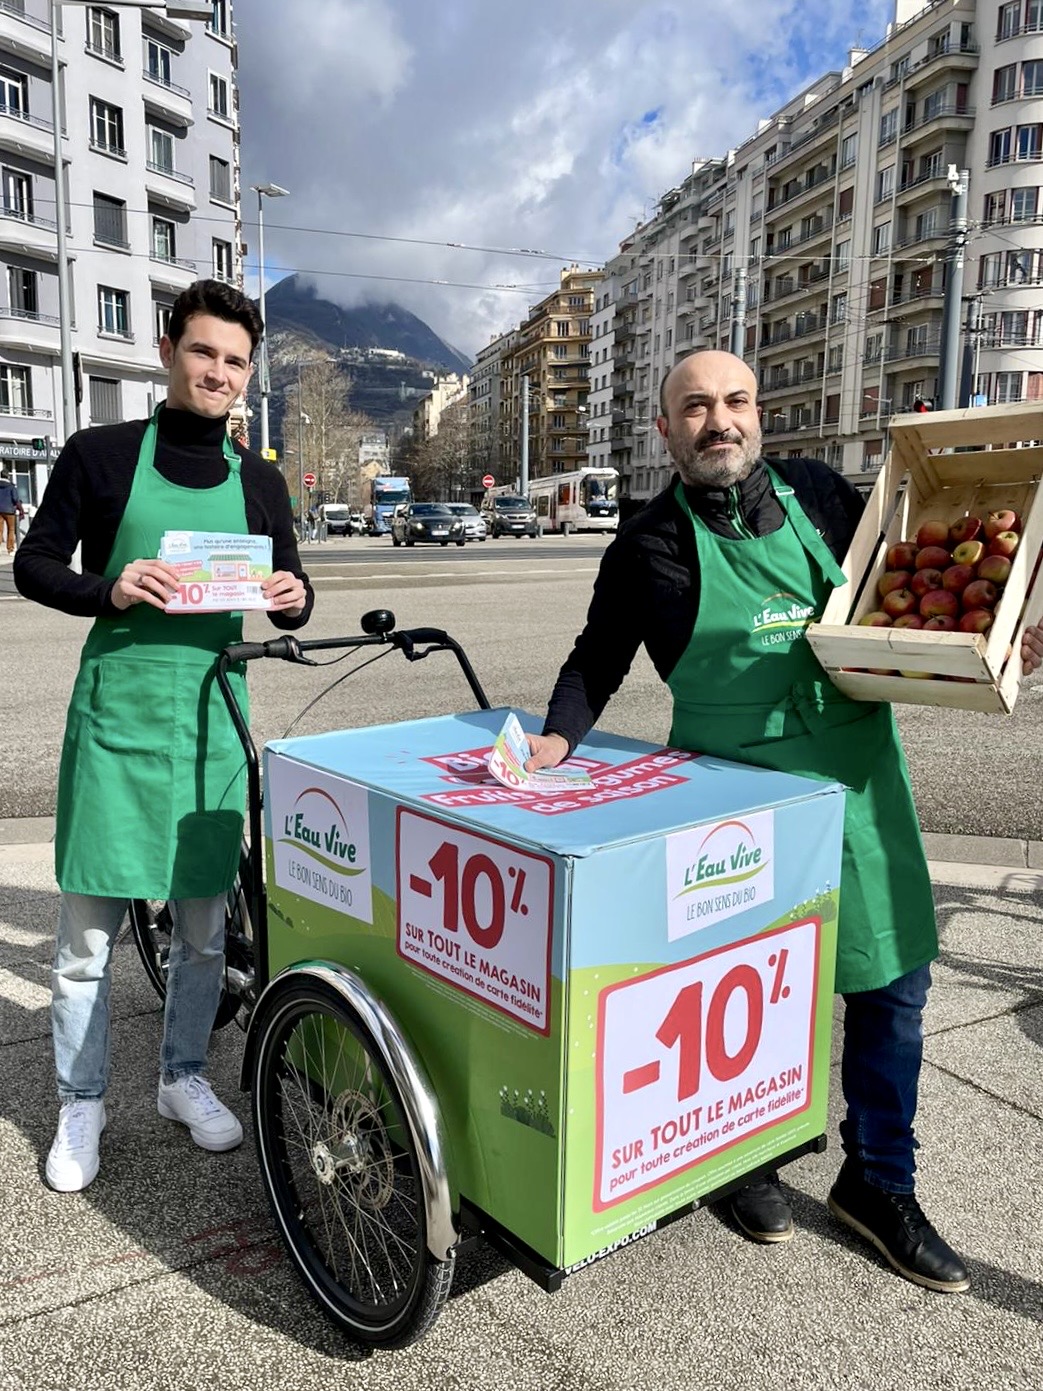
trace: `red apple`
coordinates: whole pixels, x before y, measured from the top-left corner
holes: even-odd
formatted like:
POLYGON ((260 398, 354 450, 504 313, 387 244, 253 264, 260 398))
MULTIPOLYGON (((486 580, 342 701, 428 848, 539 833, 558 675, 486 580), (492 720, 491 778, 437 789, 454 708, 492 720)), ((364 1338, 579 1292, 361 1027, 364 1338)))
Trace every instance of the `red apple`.
POLYGON ((891 616, 885 612, 879 611, 871 611, 866 614, 859 620, 859 624, 863 626, 892 626, 893 621, 891 616))
POLYGON ((885 571, 878 582, 878 590, 881 597, 885 596, 893 590, 907 588, 912 578, 910 571, 902 569, 885 571))
POLYGON ((920 597, 931 591, 942 587, 943 571, 937 568, 927 568, 915 572, 908 586, 920 597))
POLYGON ((924 624, 924 631, 955 631, 957 624, 955 616, 941 614, 934 616, 926 620, 924 624))
POLYGON ((1021 520, 1012 509, 999 509, 989 513, 985 520, 984 529, 986 538, 991 540, 1001 532, 1006 531, 1020 532, 1021 526, 1021 520))
POLYGON ((924 620, 919 614, 910 612, 902 615, 895 619, 893 626, 897 628, 922 629, 924 626, 924 620))
POLYGON ((948 540, 949 528, 947 523, 936 520, 931 520, 923 522, 916 535, 916 540, 918 547, 922 548, 934 546, 945 546, 948 540))
POLYGON ((994 616, 990 610, 982 608, 967 610, 961 617, 958 624, 959 631, 971 633, 984 633, 990 628, 993 622, 994 616))
POLYGON ((946 616, 955 617, 959 611, 959 599, 956 595, 944 589, 932 590, 920 600, 919 611, 924 618, 930 618, 938 616, 946 616))
POLYGON ((977 568, 977 578, 988 580, 998 586, 1006 583, 1011 567, 1011 562, 1008 557, 990 553, 982 560, 977 568))
POLYGON ((989 555, 1007 557, 1013 556, 1018 546, 1020 539, 1020 535, 1012 530, 1006 530, 998 533, 990 540, 988 548, 989 555))
POLYGON ((948 539, 951 545, 955 546, 964 542, 973 540, 978 537, 982 530, 982 523, 980 518, 972 515, 968 515, 959 519, 949 528, 948 539))
POLYGON ((895 618, 915 612, 919 602, 918 598, 908 587, 889 591, 884 597, 882 603, 883 611, 895 618))
POLYGON ((953 560, 958 564, 963 564, 974 566, 983 558, 986 552, 985 542, 978 540, 972 540, 961 543, 953 550, 953 560))
POLYGON ((939 545, 930 545, 923 548, 918 552, 915 564, 917 569, 934 568, 943 569, 948 567, 951 562, 951 555, 946 547, 939 545))
POLYGON ((954 593, 959 593, 976 578, 976 573, 973 565, 965 563, 957 563, 949 567, 943 572, 941 586, 954 593))
POLYGON ((964 589, 961 596, 964 612, 978 608, 994 608, 998 595, 998 591, 994 583, 986 579, 977 579, 964 589))
POLYGON ((915 560, 918 548, 915 542, 909 541, 902 541, 891 546, 887 552, 886 563, 888 570, 912 570, 915 565, 915 560))

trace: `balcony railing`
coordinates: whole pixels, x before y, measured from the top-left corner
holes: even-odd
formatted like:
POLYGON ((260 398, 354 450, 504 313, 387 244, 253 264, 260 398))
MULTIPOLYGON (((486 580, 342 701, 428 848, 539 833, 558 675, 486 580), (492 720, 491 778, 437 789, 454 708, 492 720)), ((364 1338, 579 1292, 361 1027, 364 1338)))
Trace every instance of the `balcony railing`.
POLYGON ((195 262, 170 254, 166 254, 154 248, 150 252, 150 259, 156 262, 180 268, 194 272, 196 268, 195 262))
POLYGON ((127 150, 111 142, 106 142, 91 138, 89 146, 92 151, 125 160, 127 159, 127 150))
POLYGON ((11 416, 23 418, 39 418, 52 419, 53 415, 50 409, 44 408, 35 408, 16 402, 6 402, 0 396, 0 416, 11 416))
POLYGON ((120 67, 124 67, 124 58, 118 49, 111 45, 95 42, 88 39, 84 46, 84 51, 89 54, 98 56, 120 67))
POLYGON ((964 103, 943 103, 934 107, 929 113, 925 113, 917 120, 904 126, 902 131, 902 135, 908 135, 917 131, 937 120, 944 117, 959 117, 973 120, 975 113, 975 108, 964 103))
POLYGON ((190 176, 177 171, 172 167, 149 160, 145 165, 150 172, 161 174, 168 178, 194 188, 194 179, 190 176))
POLYGON ((191 99, 191 91, 187 88, 176 83, 160 74, 147 69, 143 69, 143 78, 152 83, 187 99, 191 99))
POLYGON ((16 3, 15 0, 0 0, 0 12, 9 14, 41 32, 50 34, 50 24, 45 21, 25 12, 24 5, 24 0, 20 3, 16 3))
POLYGON ((9 318, 43 324, 49 326, 60 326, 60 318, 52 315, 42 314, 37 310, 14 307, 0 308, 0 317, 9 318))
POLYGON ((53 123, 49 120, 32 115, 28 112, 0 100, 0 116, 5 116, 46 132, 53 132, 53 123))
POLYGON ((50 231, 56 231, 57 225, 54 220, 44 218, 32 213, 28 213, 17 209, 4 207, 0 209, 0 217, 21 222, 30 225, 35 225, 50 231))
POLYGON ((934 356, 939 352, 941 341, 940 334, 925 337, 903 345, 892 345, 887 349, 886 356, 887 363, 925 356, 934 356))
POLYGON ((978 44, 967 41, 955 45, 948 41, 943 41, 921 60, 914 64, 908 65, 905 69, 886 81, 882 90, 887 91, 899 83, 903 77, 913 76, 941 58, 956 55, 977 55, 980 51, 978 44))

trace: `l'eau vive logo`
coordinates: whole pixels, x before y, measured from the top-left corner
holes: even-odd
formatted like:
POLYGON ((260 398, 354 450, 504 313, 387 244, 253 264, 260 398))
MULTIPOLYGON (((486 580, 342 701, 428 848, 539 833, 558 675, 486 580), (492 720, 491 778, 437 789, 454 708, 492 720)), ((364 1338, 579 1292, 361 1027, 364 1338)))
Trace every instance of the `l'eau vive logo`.
POLYGON ((338 803, 327 791, 318 787, 309 787, 301 791, 290 810, 284 814, 281 843, 293 846, 326 868, 348 876, 365 873, 365 866, 358 865, 359 848, 349 829, 348 823, 338 803))
POLYGON ((816 616, 815 607, 800 600, 790 592, 780 591, 765 598, 751 617, 751 636, 765 647, 790 644, 802 635, 808 625, 816 616))
POLYGON ((684 868, 683 878, 674 899, 681 899, 695 892, 729 890, 762 876, 771 868, 771 836, 760 837, 749 823, 738 820, 727 820, 714 826, 694 849, 694 853, 684 868))

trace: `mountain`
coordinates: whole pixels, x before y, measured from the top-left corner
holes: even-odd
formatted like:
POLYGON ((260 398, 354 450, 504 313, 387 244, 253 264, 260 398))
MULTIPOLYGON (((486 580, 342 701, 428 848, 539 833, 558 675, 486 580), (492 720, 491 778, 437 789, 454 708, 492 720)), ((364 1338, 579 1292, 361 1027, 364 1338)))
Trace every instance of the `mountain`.
POLYGON ((315 288, 296 274, 279 282, 266 293, 265 312, 271 332, 294 330, 311 335, 333 349, 353 347, 395 350, 420 363, 454 373, 470 371, 470 361, 438 336, 420 318, 392 302, 376 303, 344 308, 320 297, 315 288))

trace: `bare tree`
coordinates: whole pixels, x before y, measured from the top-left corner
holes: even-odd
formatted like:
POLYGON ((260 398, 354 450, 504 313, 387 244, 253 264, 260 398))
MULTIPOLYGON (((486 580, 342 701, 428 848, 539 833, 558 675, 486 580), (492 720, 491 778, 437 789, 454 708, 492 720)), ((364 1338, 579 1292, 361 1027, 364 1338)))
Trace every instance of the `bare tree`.
POLYGON ((330 501, 343 501, 357 504, 359 500, 358 464, 361 436, 379 429, 370 418, 350 406, 351 378, 342 372, 334 360, 324 357, 298 362, 298 383, 288 389, 288 419, 299 418, 298 444, 302 457, 302 471, 315 472, 316 491, 325 494, 330 501))
POLYGON ((462 400, 449 406, 441 412, 436 433, 417 446, 410 468, 415 497, 433 500, 468 500, 472 490, 474 469, 470 448, 467 401, 462 400))

